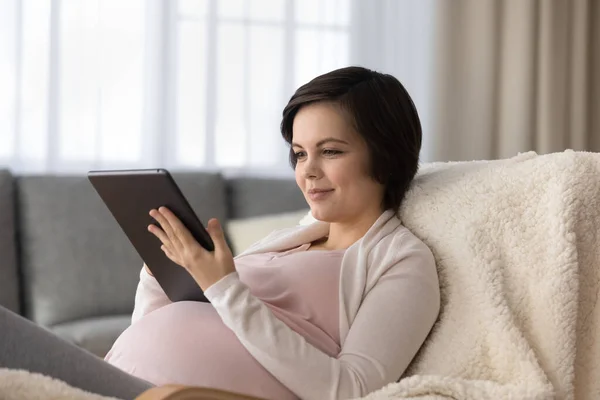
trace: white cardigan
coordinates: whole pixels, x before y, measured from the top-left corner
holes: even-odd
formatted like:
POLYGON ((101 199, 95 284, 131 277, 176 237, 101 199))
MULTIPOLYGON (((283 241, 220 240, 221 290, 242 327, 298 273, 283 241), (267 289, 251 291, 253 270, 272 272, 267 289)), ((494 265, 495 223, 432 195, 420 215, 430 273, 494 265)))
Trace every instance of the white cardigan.
MULTIPOLYGON (((229 274, 206 290, 205 294, 227 326, 233 331, 244 346, 262 366, 302 399, 345 399, 361 397, 399 379, 421 346, 437 318, 440 307, 439 283, 434 258, 429 248, 400 223, 392 210, 383 213, 362 238, 347 249, 342 260, 339 289, 340 307, 339 315, 341 351, 337 358, 331 357, 311 345, 300 335, 274 316, 264 303, 252 295, 235 273, 229 274)), ((275 231, 238 256, 288 249, 323 237, 329 233, 329 223, 317 221, 309 225, 275 231)), ((155 280, 142 269, 140 283, 137 291, 133 320, 169 302, 155 280)))

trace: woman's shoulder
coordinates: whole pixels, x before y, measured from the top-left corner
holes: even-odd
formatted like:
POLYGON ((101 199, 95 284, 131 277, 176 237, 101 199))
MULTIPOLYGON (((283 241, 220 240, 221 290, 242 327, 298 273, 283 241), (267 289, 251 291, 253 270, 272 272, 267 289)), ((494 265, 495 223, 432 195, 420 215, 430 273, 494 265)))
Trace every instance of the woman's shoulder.
POLYGON ((380 235, 379 239, 375 245, 375 247, 388 247, 394 249, 412 248, 419 249, 425 252, 431 252, 430 248, 427 245, 420 237, 407 227, 399 220, 398 220, 396 225, 391 229, 387 230, 386 234, 380 235))
POLYGON ((425 269, 429 265, 428 271, 437 273, 435 266, 435 258, 432 250, 418 235, 402 224, 398 224, 396 228, 388 234, 381 237, 374 247, 372 253, 374 262, 377 257, 380 263, 384 260, 389 268, 396 266, 407 265, 420 266, 425 269), (411 263, 401 262, 411 259, 411 263))
POLYGON ((422 249, 422 250, 430 252, 431 251, 428 245, 416 234, 411 230, 402 224, 401 224, 393 236, 393 240, 397 241, 404 244, 404 246, 415 246, 422 249))

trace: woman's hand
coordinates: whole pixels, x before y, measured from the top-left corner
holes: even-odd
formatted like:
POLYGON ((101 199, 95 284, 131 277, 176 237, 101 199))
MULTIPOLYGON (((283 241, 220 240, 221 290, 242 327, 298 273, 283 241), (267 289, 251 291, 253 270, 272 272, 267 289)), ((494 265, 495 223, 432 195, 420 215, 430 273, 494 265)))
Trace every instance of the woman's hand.
POLYGON ((146 272, 147 273, 151 276, 155 276, 153 274, 145 263, 144 264, 144 268, 146 272))
POLYGON ((222 228, 217 219, 209 219, 207 229, 214 243, 215 250, 211 252, 205 249, 199 244, 179 219, 166 207, 161 207, 157 210, 151 210, 150 214, 161 226, 149 225, 148 230, 156 236, 162 243, 161 248, 170 260, 186 269, 192 276, 201 288, 204 291, 222 278, 235 270, 235 266, 231 250, 225 240, 222 228))

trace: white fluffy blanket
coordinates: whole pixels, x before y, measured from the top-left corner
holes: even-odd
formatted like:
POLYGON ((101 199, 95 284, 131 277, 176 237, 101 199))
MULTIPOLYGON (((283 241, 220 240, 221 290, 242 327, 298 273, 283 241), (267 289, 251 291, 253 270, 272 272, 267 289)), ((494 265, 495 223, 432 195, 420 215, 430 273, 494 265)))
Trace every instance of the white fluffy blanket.
POLYGON ((600 308, 596 306, 600 289, 600 154, 567 151, 543 156, 530 152, 505 160, 458 163, 433 163, 423 167, 401 212, 404 224, 431 247, 437 260, 442 290, 442 311, 433 331, 402 380, 368 396, 364 400, 399 399, 600 399, 600 308))
POLYGON ((15 370, 0 368, 0 399, 3 400, 119 400, 112 397, 105 397, 75 388, 62 381, 48 377, 43 375, 22 370, 15 370))
MULTIPOLYGON (((404 224, 431 247, 437 259, 442 291, 442 309, 439 320, 403 379, 367 396, 365 400, 412 399, 600 399, 600 339, 600 309, 595 307, 600 289, 600 154, 567 151, 543 156, 530 152, 506 160, 427 164, 423 166, 403 207, 402 214, 404 224)), ((67 387, 64 383, 37 375, 0 369, 0 399, 64 399, 99 400, 99 397, 67 387)))

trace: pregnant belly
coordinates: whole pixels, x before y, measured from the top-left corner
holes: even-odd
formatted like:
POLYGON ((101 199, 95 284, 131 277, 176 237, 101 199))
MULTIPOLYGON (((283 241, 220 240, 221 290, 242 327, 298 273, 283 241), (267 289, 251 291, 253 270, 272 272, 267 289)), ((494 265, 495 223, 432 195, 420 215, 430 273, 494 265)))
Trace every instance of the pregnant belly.
POLYGON ((106 361, 124 371, 157 385, 172 383, 223 389, 269 399, 298 399, 295 395, 259 364, 242 345, 232 331, 224 325, 219 316, 210 304, 195 302, 177 302, 156 310, 140 319, 121 334, 106 357, 106 361))

